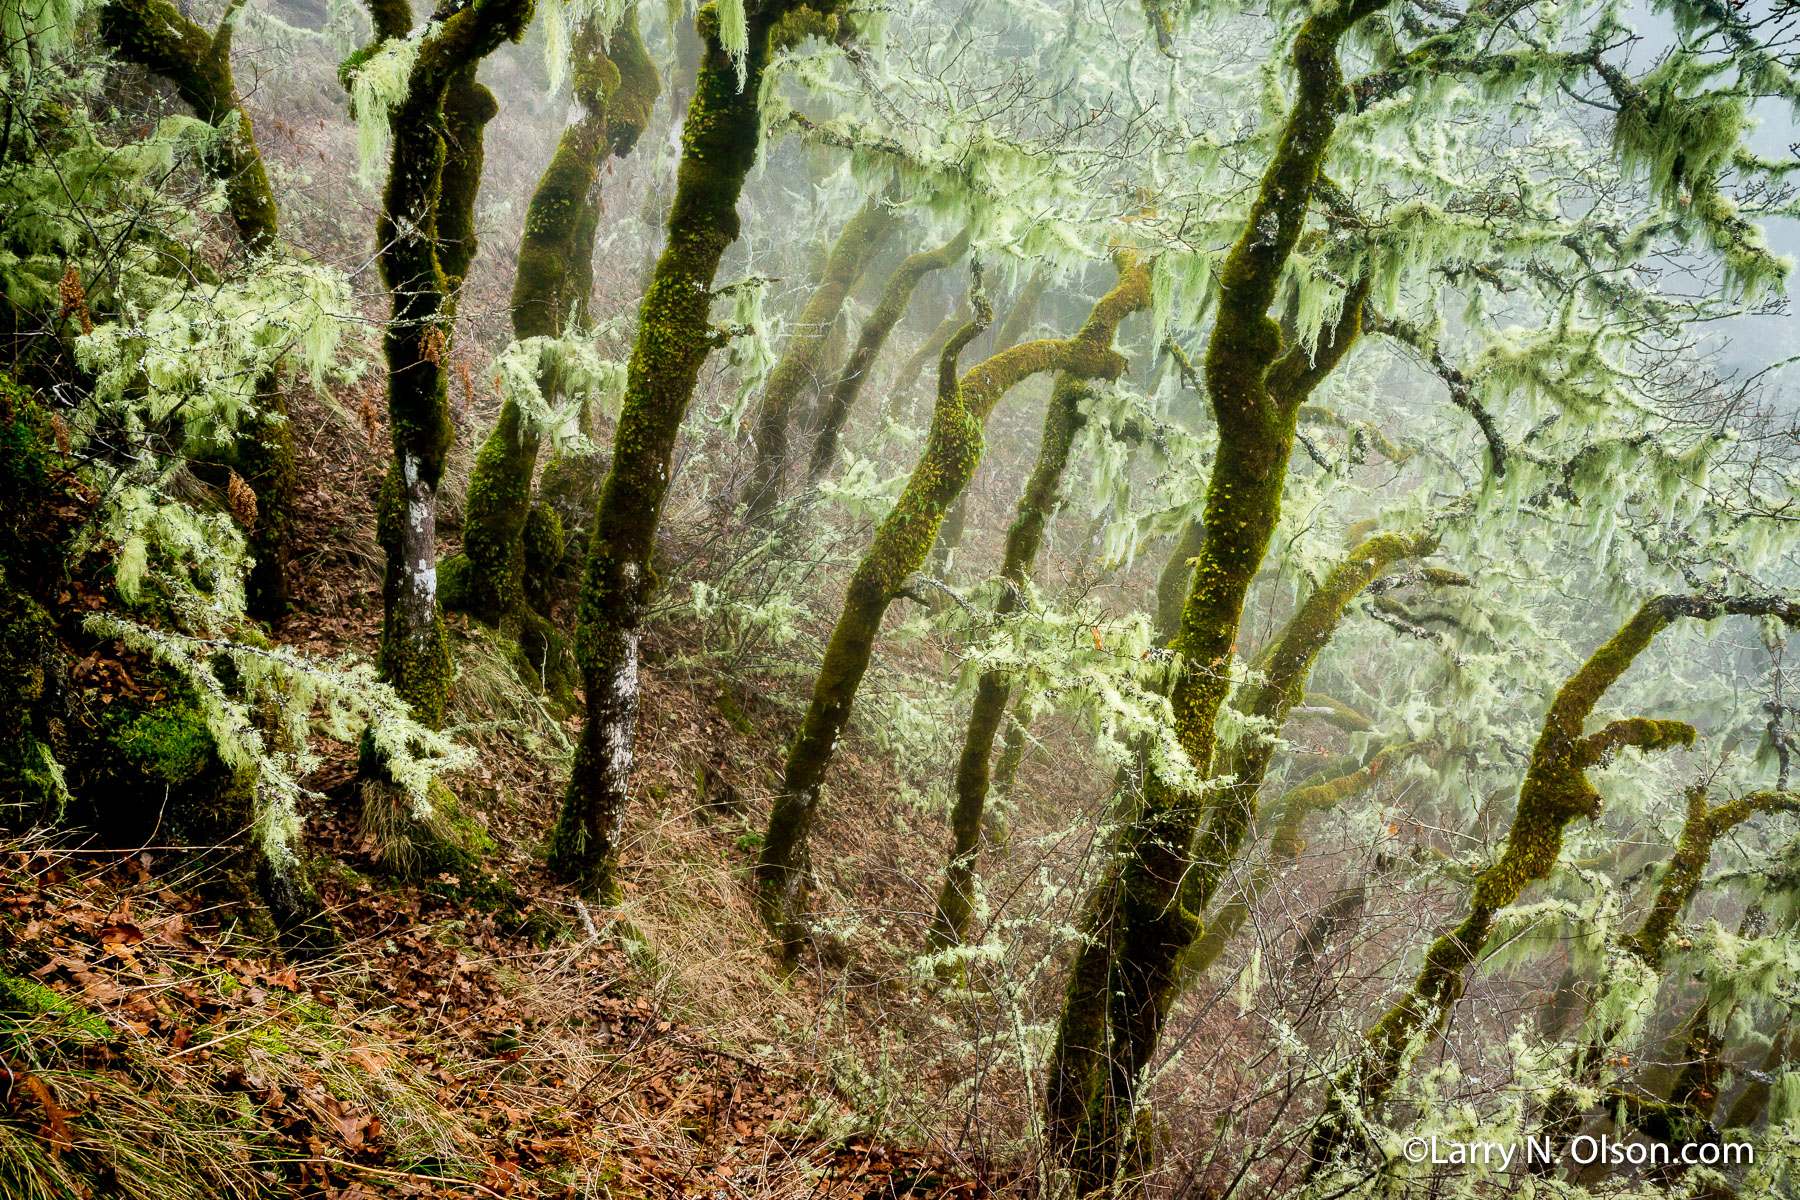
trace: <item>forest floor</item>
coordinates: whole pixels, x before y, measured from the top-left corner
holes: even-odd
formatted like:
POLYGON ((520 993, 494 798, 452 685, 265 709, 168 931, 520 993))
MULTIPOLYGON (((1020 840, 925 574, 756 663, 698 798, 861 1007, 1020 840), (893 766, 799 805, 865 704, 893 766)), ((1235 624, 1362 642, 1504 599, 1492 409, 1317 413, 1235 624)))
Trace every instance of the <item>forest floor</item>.
MULTIPOLYGON (((804 974, 784 975, 764 944, 747 883, 782 724, 756 693, 721 706, 718 689, 674 671, 648 670, 623 906, 595 912, 544 876, 540 853, 560 796, 560 761, 580 719, 548 709, 506 672, 492 634, 455 619, 461 677, 453 714, 480 750, 480 765, 451 783, 473 824, 486 868, 514 894, 497 906, 475 880, 396 880, 357 833, 353 748, 320 741, 326 762, 307 782, 321 797, 305 815, 305 855, 343 941, 323 956, 283 956, 244 902, 232 899, 217 858, 183 847, 90 849, 28 838, 0 844, 6 1008, 33 1015, 0 1033, 0 1154, 37 1162, 46 1196, 103 1194, 326 1197, 797 1196, 979 1196, 1010 1182, 978 1158, 917 1136, 895 1145, 866 1097, 845 1093, 836 1047, 873 1041, 897 989, 915 986, 893 965, 837 963, 850 1003, 823 1005, 804 974)), ((302 485, 296 566, 304 601, 277 636, 315 653, 373 652, 380 614, 372 515, 387 440, 353 394, 295 410, 302 485)), ((833 787, 847 808, 892 788, 879 756, 850 750, 833 787)), ((907 837, 909 846, 863 845, 862 859, 912 857, 942 839, 936 825, 914 833, 862 832, 862 838, 907 837)), ((100 663, 88 677, 126 687, 127 665, 100 663)))

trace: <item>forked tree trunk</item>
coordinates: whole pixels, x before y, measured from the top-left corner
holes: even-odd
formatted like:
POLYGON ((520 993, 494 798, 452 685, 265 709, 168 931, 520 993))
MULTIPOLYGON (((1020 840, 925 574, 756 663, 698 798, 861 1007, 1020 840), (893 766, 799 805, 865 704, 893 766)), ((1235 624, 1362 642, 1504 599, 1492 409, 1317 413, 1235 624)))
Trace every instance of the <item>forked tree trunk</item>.
MULTIPOLYGON (((654 583, 651 559, 677 435, 703 362, 718 342, 709 321, 714 279, 723 253, 739 234, 736 202, 756 155, 759 134, 758 93, 770 52, 770 30, 797 7, 783 3, 746 3, 749 45, 740 70, 721 44, 718 9, 709 3, 695 21, 704 48, 695 90, 682 131, 683 149, 665 244, 644 299, 613 449, 613 462, 597 505, 580 603, 576 654, 586 688, 587 714, 551 847, 551 867, 590 896, 616 897, 615 874, 639 712, 638 647, 642 616, 654 583)), ((825 16, 810 8, 820 34, 836 31, 835 5, 825 16)))
POLYGON ((831 249, 823 272, 764 387, 754 427, 755 455, 751 479, 745 493, 748 517, 755 522, 766 519, 776 505, 789 454, 789 438, 797 402, 807 382, 820 376, 830 335, 852 287, 898 226, 899 219, 882 197, 871 197, 844 227, 831 249))
MULTIPOLYGON (((391 315, 383 338, 388 370, 388 411, 394 454, 378 508, 378 536, 386 556, 383 633, 377 659, 383 676, 409 704, 416 719, 431 726, 442 721, 451 675, 449 648, 437 597, 436 538, 438 490, 454 431, 447 403, 447 374, 453 323, 454 291, 473 254, 472 210, 479 178, 481 128, 493 110, 492 98, 472 77, 477 63, 505 40, 517 40, 531 16, 532 0, 480 0, 462 7, 448 0, 433 15, 435 30, 422 41, 410 72, 406 96, 388 113, 393 145, 377 235, 380 267, 391 296, 391 315), (454 130, 456 147, 445 145, 454 130)), ((376 26, 383 36, 404 36, 411 19, 397 30, 381 28, 402 16, 382 9, 376 26)))
POLYGON ((825 402, 816 433, 808 474, 808 484, 816 484, 832 469, 837 457, 839 437, 890 333, 905 312, 920 280, 928 273, 948 267, 966 252, 968 237, 966 230, 941 248, 909 255, 887 280, 875 308, 862 325, 855 348, 825 402))
MULTIPOLYGON (((992 748, 1005 714, 1012 686, 1005 671, 987 671, 979 679, 955 775, 956 799, 952 817, 953 844, 931 931, 931 944, 942 949, 963 941, 971 911, 974 873, 989 788, 992 748)), ((1079 406, 1088 393, 1088 379, 1072 370, 1058 376, 1047 405, 1039 457, 1017 505, 1017 515, 1008 532, 1000 578, 1012 586, 1002 593, 995 610, 1001 617, 1016 610, 1018 591, 1030 574, 1051 516, 1060 503, 1062 478, 1077 435, 1087 422, 1079 406)), ((1123 317, 1149 306, 1150 274, 1147 264, 1127 264, 1120 284, 1096 307, 1080 335, 1110 348, 1123 317)))
MULTIPOLYGON (((1061 369, 1086 378, 1115 379, 1127 365, 1110 343, 1119 318, 1094 318, 1074 338, 1031 341, 994 355, 956 379, 955 357, 973 336, 968 324, 951 339, 940 361, 938 397, 927 445, 897 504, 878 527, 873 542, 849 583, 843 610, 827 646, 807 714, 787 758, 782 785, 774 803, 758 866, 759 902, 763 918, 788 954, 798 949, 804 908, 807 842, 819 800, 820 787, 845 727, 884 612, 908 580, 924 563, 944 515, 973 474, 983 452, 983 428, 999 398, 1030 375, 1061 369)), ((985 299, 977 296, 977 324, 984 327, 991 318, 985 299)), ((1125 303, 1116 290, 1101 305, 1125 303)))
MULTIPOLYGON (((618 23, 603 49, 600 29, 585 24, 573 37, 571 90, 580 114, 564 130, 527 208, 511 299, 511 321, 514 340, 560 336, 571 319, 577 329, 585 327, 593 241, 597 231, 599 165, 610 155, 624 155, 634 146, 648 122, 660 86, 656 71, 641 41, 634 7, 618 23)), ((525 534, 541 438, 516 400, 505 401, 496 426, 480 448, 470 481, 463 540, 465 563, 451 604, 495 626, 524 607, 525 534)), ((555 398, 559 382, 547 373, 538 382, 547 401, 555 398)))
MULTIPOLYGON (((1316 358, 1300 346, 1285 347, 1269 311, 1302 230, 1327 146, 1345 100, 1337 44, 1352 25, 1381 8, 1386 0, 1354 0, 1312 12, 1297 30, 1293 53, 1296 81, 1293 104, 1241 234, 1222 265, 1218 309, 1206 357, 1205 382, 1221 438, 1203 513, 1206 531, 1174 648, 1185 664, 1170 693, 1177 739, 1196 770, 1205 774, 1213 758, 1216 716, 1230 684, 1229 662, 1238 638, 1244 601, 1277 523, 1298 408, 1357 338, 1366 287, 1346 297, 1339 327, 1322 333, 1316 358)), ((1148 1143, 1130 1137, 1135 1085, 1162 1028, 1178 977, 1176 964, 1197 931, 1197 918, 1179 901, 1204 801, 1150 772, 1139 816, 1123 835, 1115 867, 1094 895, 1117 888, 1114 903, 1088 905, 1105 928, 1079 957, 1061 1019, 1046 1101, 1046 1128, 1083 1192, 1111 1185, 1130 1140, 1140 1154, 1148 1143), (1108 1061, 1103 1031, 1111 1024, 1122 1057, 1108 1061), (1103 1088, 1094 1082, 1103 1069, 1115 1082, 1103 1088)))
MULTIPOLYGON (((1186 941, 1167 947, 1168 959, 1151 958, 1155 971, 1136 978, 1134 991, 1121 990, 1116 965, 1111 974, 1095 963, 1086 973, 1102 990, 1085 994, 1069 993, 1052 1063, 1052 1085, 1046 1096, 1054 1136, 1062 1140, 1078 1178, 1105 1178, 1119 1161, 1144 1151, 1132 1147, 1138 1136, 1130 1118, 1136 1107, 1135 1091, 1184 977, 1183 963, 1203 929, 1197 915, 1207 910, 1254 824, 1258 794, 1272 758, 1275 737, 1246 735, 1212 771, 1214 778, 1231 782, 1218 787, 1196 845, 1168 902, 1183 919, 1173 927, 1186 941)), ((1391 565, 1435 550, 1435 534, 1380 534, 1356 546, 1300 605, 1257 662, 1260 675, 1235 704, 1251 727, 1280 731, 1348 604, 1391 565)), ((1077 954, 1090 955, 1098 944, 1117 944, 1123 958, 1134 930, 1128 922, 1145 918, 1131 907, 1134 896, 1122 888, 1115 907, 1094 914, 1117 929, 1087 929, 1091 941, 1077 954)), ((1147 801, 1159 785, 1152 767, 1146 771, 1147 801)), ((1120 877, 1126 888, 1135 884, 1127 858, 1120 877)))

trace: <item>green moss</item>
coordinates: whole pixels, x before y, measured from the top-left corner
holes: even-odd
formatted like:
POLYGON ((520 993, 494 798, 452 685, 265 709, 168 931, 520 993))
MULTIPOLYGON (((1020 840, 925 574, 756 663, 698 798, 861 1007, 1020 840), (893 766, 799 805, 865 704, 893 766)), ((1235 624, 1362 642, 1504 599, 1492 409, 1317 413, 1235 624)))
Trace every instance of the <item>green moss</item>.
MULTIPOLYGON (((1476 882, 1469 914, 1459 926, 1434 942, 1412 987, 1369 1031, 1365 1055, 1339 1078, 1339 1088, 1368 1107, 1384 1101, 1415 1038, 1440 1026, 1462 991, 1465 973, 1483 951, 1497 911, 1515 901, 1530 882, 1547 878, 1555 867, 1567 825, 1579 818, 1598 818, 1601 798, 1585 774, 1628 745, 1647 750, 1691 744, 1696 732, 1683 722, 1651 718, 1630 718, 1613 722, 1590 736, 1583 729, 1598 701, 1667 625, 1679 615, 1708 619, 1729 612, 1779 616, 1790 624, 1800 624, 1799 616, 1766 600, 1665 596, 1649 600, 1562 685, 1548 710, 1523 783, 1504 853, 1476 882)), ((1660 954, 1660 935, 1685 899, 1686 878, 1704 868, 1692 866, 1707 831, 1703 823, 1686 842, 1660 913, 1654 910, 1645 928, 1660 954)), ((1323 1164, 1347 1135, 1348 1115, 1335 1101, 1321 1120, 1313 1141, 1313 1161, 1323 1164)), ((1752 805, 1720 818, 1739 820, 1758 810, 1752 805)), ((1777 795, 1770 806, 1789 806, 1791 798, 1777 795)))
POLYGON ((254 252, 272 249, 277 235, 277 209, 251 124, 236 91, 230 60, 232 22, 228 18, 213 35, 189 20, 169 0, 109 0, 100 10, 100 36, 120 57, 167 78, 199 118, 228 132, 205 157, 209 171, 224 185, 231 216, 245 245, 254 252))
POLYGON ((0 1046, 4 1046, 9 1057, 23 1049, 23 1043, 46 1032, 41 1026, 48 1024, 56 1026, 58 1035, 72 1033, 105 1042, 113 1037, 112 1031, 102 1016, 60 993, 34 980, 0 972, 0 1046))
MULTIPOLYGON (((1292 53, 1296 87, 1285 124, 1238 238, 1220 268, 1218 302, 1203 375, 1220 438, 1204 506, 1205 533, 1173 648, 1184 664, 1169 697, 1177 739, 1191 762, 1204 770, 1213 764, 1217 712, 1230 686, 1229 664, 1239 638, 1244 601, 1276 527, 1299 407, 1340 362, 1359 336, 1367 283, 1352 284, 1338 323, 1311 354, 1301 346, 1284 347, 1280 329, 1268 312, 1304 226, 1320 165, 1346 99, 1337 44, 1353 24, 1382 7, 1382 0, 1364 0, 1312 10, 1296 33, 1292 53)), ((1110 949, 1110 970, 1102 974, 1109 1040, 1104 1069, 1091 1057, 1059 1072, 1045 1105, 1053 1146, 1069 1165, 1078 1194, 1105 1189, 1132 1155, 1130 1118, 1141 1076, 1153 1054, 1180 979, 1178 961, 1198 931, 1198 919, 1179 899, 1205 803, 1151 772, 1139 817, 1124 833, 1118 903, 1098 916, 1105 924, 1085 932, 1110 949)), ((1065 1001, 1064 1021, 1091 1022, 1102 997, 1077 992, 1074 980, 1065 1001)))
POLYGON ((446 368, 451 350, 453 293, 473 254, 472 216, 480 163, 480 131, 493 111, 492 97, 473 79, 477 63, 505 40, 518 40, 532 12, 532 0, 492 0, 462 8, 442 19, 419 45, 404 97, 389 116, 394 140, 377 232, 382 276, 390 292, 391 309, 383 340, 388 372, 388 416, 395 454, 378 505, 378 539, 385 553, 384 623, 377 665, 422 722, 435 725, 442 720, 452 668, 435 579, 437 491, 455 433, 448 410, 446 368), (445 144, 452 133, 459 139, 453 149, 445 144))
POLYGON ((538 439, 522 430, 523 415, 518 406, 509 400, 503 407, 495 429, 483 443, 472 474, 466 504, 460 577, 453 591, 440 582, 440 595, 444 606, 458 608, 494 626, 523 602, 524 530, 530 503, 531 480, 538 449, 538 439))
POLYGON ((471 592, 472 565, 466 554, 452 554, 438 563, 438 593, 440 605, 447 611, 472 611, 473 603, 471 592))
MULTIPOLYGON (((564 131, 528 205, 514 282, 511 315, 515 339, 558 336, 571 315, 578 326, 585 322, 597 212, 594 188, 600 162, 608 152, 624 155, 634 145, 653 108, 660 80, 640 38, 634 9, 612 31, 608 58, 599 28, 584 24, 574 36, 572 88, 581 113, 564 131)), ((531 506, 531 482, 541 444, 517 405, 509 401, 478 454, 468 491, 463 550, 468 566, 454 594, 456 605, 490 624, 519 626, 521 662, 555 694, 572 700, 572 664, 565 640, 548 623, 550 586, 563 554, 562 525, 553 507, 531 506)), ((547 373, 538 382, 545 397, 555 397, 558 381, 547 373)))
POLYGON ((453 305, 478 248, 475 226, 476 201, 485 161, 485 127, 498 112, 498 103, 490 90, 475 79, 478 62, 468 62, 453 74, 442 98, 444 158, 437 201, 437 255, 453 305))
POLYGON ((977 291, 975 317, 948 342, 940 360, 939 391, 924 450, 897 502, 878 526, 870 547, 848 583, 843 609, 830 637, 804 721, 787 757, 781 789, 773 806, 757 870, 760 908, 765 922, 790 951, 797 948, 804 901, 805 855, 822 781, 848 720, 855 694, 868 664, 882 616, 907 578, 924 563, 947 509, 972 476, 984 446, 983 429, 955 372, 959 352, 991 322, 991 308, 977 291))
MULTIPOLYGON (((1077 378, 1117 378, 1126 362, 1110 345, 1122 316, 1148 304, 1148 270, 1136 267, 1098 303, 1081 330, 1071 339, 1036 341, 1005 350, 956 377, 958 355, 992 320, 992 310, 977 292, 975 317, 951 338, 940 357, 938 395, 925 448, 895 506, 877 528, 874 539, 848 585, 843 609, 828 643, 805 718, 787 758, 781 790, 773 806, 758 871, 759 901, 764 920, 790 950, 796 947, 804 899, 805 849, 824 777, 848 718, 883 615, 909 576, 926 563, 946 516, 974 473, 984 449, 983 425, 1001 396, 1029 375, 1058 368, 1077 378)), ((1042 518, 1031 517, 1022 535, 1034 554, 1042 518)))
POLYGON ((171 786, 181 786, 191 782, 215 763, 216 751, 212 735, 199 711, 191 702, 177 701, 146 712, 132 714, 117 722, 110 721, 110 739, 127 761, 151 777, 171 786))

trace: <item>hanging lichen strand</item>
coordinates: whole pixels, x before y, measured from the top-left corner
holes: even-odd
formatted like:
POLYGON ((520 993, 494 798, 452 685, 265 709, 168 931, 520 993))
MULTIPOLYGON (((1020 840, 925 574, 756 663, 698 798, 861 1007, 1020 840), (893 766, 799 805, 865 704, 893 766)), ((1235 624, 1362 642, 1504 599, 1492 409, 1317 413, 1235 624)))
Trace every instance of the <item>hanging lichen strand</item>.
POLYGON ((807 841, 820 797, 820 787, 845 727, 884 613, 909 578, 923 566, 945 514, 968 483, 984 451, 982 431, 998 400, 1027 377, 1047 371, 1066 371, 1087 379, 1117 379, 1128 364, 1110 343, 1124 314, 1143 304, 1123 284, 1098 302, 1094 313, 1073 338, 1029 341, 994 355, 955 379, 956 355, 972 340, 971 325, 987 326, 992 316, 984 295, 975 294, 976 318, 953 337, 940 359, 938 396, 926 448, 894 508, 883 520, 847 588, 844 607, 825 651, 805 718, 789 752, 758 864, 759 903, 764 920, 789 954, 798 948, 803 931, 807 841))
MULTIPOLYGON (((943 948, 962 941, 971 912, 974 869, 990 782, 990 758, 1012 689, 1005 671, 986 671, 980 676, 955 774, 955 803, 951 820, 953 844, 930 935, 933 946, 943 948)), ((1022 586, 1030 574, 1050 518, 1060 503, 1062 479, 1076 437, 1087 421, 1080 406, 1088 391, 1086 378, 1074 371, 1063 371, 1056 380, 1047 405, 1039 455, 1017 505, 1017 515, 1008 530, 1000 579, 1011 586, 1002 592, 995 611, 1001 618, 1015 611, 1022 586)), ((1094 310, 1078 336, 1109 347, 1123 318, 1150 305, 1150 272, 1147 265, 1126 263, 1121 283, 1094 310)))
POLYGON ((587 714, 551 847, 551 867, 591 896, 615 895, 614 874, 639 711, 638 638, 645 603, 655 583, 650 560, 677 434, 703 362, 720 340, 709 323, 713 281, 723 252, 738 236, 737 199, 756 156, 759 130, 758 95, 772 43, 795 41, 809 34, 833 39, 840 32, 837 8, 767 3, 745 5, 749 42, 739 65, 720 41, 720 10, 711 3, 701 9, 695 23, 705 50, 682 134, 683 149, 664 247, 643 303, 609 470, 597 507, 579 608, 576 654, 585 685, 587 714))
POLYGON ((381 672, 427 726, 442 721, 452 667, 437 595, 436 538, 438 488, 454 433, 448 409, 446 375, 452 329, 452 268, 459 282, 474 247, 469 222, 476 182, 466 161, 480 152, 467 142, 459 149, 461 168, 446 175, 445 127, 455 118, 466 136, 483 124, 493 98, 483 103, 470 71, 501 42, 519 39, 532 14, 532 0, 478 0, 465 6, 446 0, 421 38, 407 78, 407 91, 387 114, 393 142, 377 235, 382 276, 391 296, 391 311, 383 342, 388 369, 388 411, 394 454, 378 504, 378 537, 385 553, 384 622, 378 660, 381 672), (456 240, 440 247, 440 206, 450 214, 446 230, 456 240), (446 112, 446 94, 460 78, 457 107, 446 112))
MULTIPOLYGON (((628 154, 646 127, 661 84, 639 34, 635 8, 629 8, 604 43, 599 28, 585 23, 573 37, 571 90, 580 114, 566 127, 534 191, 525 218, 511 300, 513 340, 562 335, 565 322, 585 325, 593 241, 598 229, 596 188, 599 165, 607 156, 628 154)), ((511 616, 534 629, 542 625, 525 606, 526 529, 541 433, 517 400, 509 397, 476 459, 469 487, 463 537, 465 565, 445 563, 445 602, 495 626, 511 616)), ((530 662, 538 663, 553 631, 539 628, 532 640, 544 646, 521 647, 530 662)), ((538 391, 548 400, 556 393, 556 379, 541 378, 538 391)))
MULTIPOLYGON (((1217 712, 1227 692, 1244 601, 1276 526, 1299 407, 1349 350, 1358 335, 1369 281, 1354 281, 1334 329, 1323 331, 1315 354, 1302 345, 1286 346, 1269 310, 1301 232, 1328 143, 1346 103, 1337 43, 1353 24, 1384 6, 1384 0, 1363 0, 1316 10, 1299 26, 1291 54, 1298 88, 1245 223, 1220 272, 1217 313, 1203 373, 1220 440, 1204 507, 1205 532, 1174 649, 1182 661, 1170 698, 1176 737, 1194 771, 1204 773, 1212 762, 1217 712)), ((1049 1069, 1045 1128, 1052 1145, 1070 1166, 1079 1193, 1107 1186, 1120 1168, 1127 1139, 1147 1153, 1147 1140, 1132 1138, 1128 1125, 1143 1060, 1109 1058, 1106 1028, 1118 1030, 1110 1044, 1129 1056, 1155 1046, 1178 980, 1177 961, 1197 933, 1198 918, 1179 903, 1203 800, 1152 770, 1138 816, 1121 836, 1116 865, 1095 887, 1085 911, 1106 935, 1086 942, 1073 969, 1049 1069)))
MULTIPOLYGON (((249 117, 237 92, 231 61, 232 36, 245 0, 233 0, 210 36, 165 0, 113 0, 100 9, 100 35, 119 56, 167 79, 200 119, 222 131, 202 160, 224 187, 230 215, 243 247, 252 254, 264 254, 276 248, 279 214, 249 117)), ((249 614, 271 623, 279 623, 289 607, 287 580, 296 475, 285 393, 273 373, 258 381, 255 412, 239 426, 227 461, 217 465, 237 471, 255 494, 254 516, 246 530, 253 562, 245 587, 249 614)))
POLYGON ((789 436, 797 401, 808 381, 820 377, 832 328, 841 314, 846 296, 901 222, 883 196, 870 197, 841 231, 828 256, 822 277, 802 312, 780 358, 765 383, 753 431, 756 450, 751 479, 744 495, 750 520, 763 520, 777 503, 789 456, 789 436))
POLYGON ((808 483, 817 483, 829 473, 836 461, 839 436, 893 327, 901 320, 919 283, 926 274, 949 267, 967 250, 968 238, 966 230, 940 248, 907 256, 888 278, 876 306, 861 328, 856 346, 824 404, 816 433, 808 473, 808 483))
POLYGON ((1649 600, 1561 686, 1547 712, 1525 776, 1503 855, 1477 878, 1468 914, 1456 927, 1435 939, 1412 986, 1368 1032, 1362 1055, 1336 1078, 1311 1142, 1312 1171, 1322 1170, 1345 1144, 1355 1114, 1376 1109, 1386 1100, 1408 1057, 1442 1026, 1462 992, 1466 972, 1485 949, 1497 912, 1516 900, 1528 883, 1548 878, 1556 866, 1565 828, 1578 818, 1595 819, 1601 812, 1601 797, 1587 777, 1589 769, 1606 766, 1627 746, 1646 751, 1692 744, 1696 730, 1683 721, 1643 717, 1619 719, 1588 735, 1583 728, 1597 703, 1662 629, 1680 617, 1708 620, 1727 615, 1774 617, 1791 629, 1800 628, 1800 604, 1780 597, 1668 595, 1649 600))

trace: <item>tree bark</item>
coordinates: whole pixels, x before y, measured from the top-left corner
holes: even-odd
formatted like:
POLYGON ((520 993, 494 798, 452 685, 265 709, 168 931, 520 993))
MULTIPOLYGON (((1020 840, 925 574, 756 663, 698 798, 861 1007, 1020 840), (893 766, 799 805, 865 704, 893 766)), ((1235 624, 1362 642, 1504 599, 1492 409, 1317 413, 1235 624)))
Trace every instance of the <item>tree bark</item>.
MULTIPOLYGON (((798 950, 805 899, 806 845, 824 777, 842 733, 886 608, 925 560, 946 511, 971 478, 983 452, 982 429, 1000 397, 1030 375, 1058 369, 1087 378, 1117 379, 1126 362, 1110 345, 1121 314, 1113 310, 1135 306, 1131 291, 1117 288, 1102 300, 1076 337, 1025 342, 993 356, 955 379, 955 357, 973 336, 966 324, 946 347, 940 362, 938 399, 928 443, 898 503, 878 528, 872 545, 853 576, 817 678, 811 703, 787 760, 782 786, 775 801, 757 870, 761 913, 787 953, 798 950)), ((978 297, 976 322, 984 328, 992 313, 978 297)))
MULTIPOLYGON (((1297 33, 1292 56, 1297 82, 1292 108, 1241 233, 1221 269, 1219 306, 1205 362, 1205 383, 1221 437, 1203 512, 1206 533, 1173 649, 1184 663, 1171 692, 1176 736, 1194 770, 1205 776, 1213 757, 1216 716, 1230 684, 1229 661, 1237 643, 1244 601, 1275 529, 1299 406, 1357 339, 1367 283, 1353 287, 1339 324, 1312 354, 1282 344, 1280 329, 1268 313, 1299 237, 1329 141, 1345 102, 1337 44, 1352 25, 1384 6, 1385 0, 1355 0, 1310 14, 1297 33)), ((1139 817, 1123 836, 1114 873, 1096 889, 1117 889, 1116 904, 1089 906, 1108 928, 1085 943, 1073 972, 1050 1068, 1045 1125, 1052 1144, 1069 1163, 1079 1193, 1109 1186, 1124 1161, 1128 1142, 1143 1150, 1148 1143, 1132 1136, 1136 1085, 1173 999, 1177 961, 1197 932, 1198 918, 1179 901, 1204 803, 1151 771, 1139 817), (1101 1029, 1114 1027, 1117 1050, 1104 1066, 1111 1084, 1099 1086, 1101 1029), (1084 960, 1105 955, 1098 968, 1084 960)))
MULTIPOLYGON (((600 164, 610 155, 624 156, 635 144, 647 124, 661 83, 639 35, 635 9, 628 9, 603 49, 600 29, 586 24, 574 34, 572 93, 580 114, 563 131, 552 159, 540 177, 527 210, 511 299, 513 339, 560 336, 568 320, 584 328, 599 204, 596 192, 600 164)), ((446 602, 494 626, 519 613, 524 602, 525 534, 540 440, 518 403, 509 399, 477 456, 470 483, 463 542, 466 564, 454 596, 446 588, 446 602)), ((554 398, 558 382, 547 374, 538 382, 546 399, 554 398)))
POLYGON ((442 721, 451 674, 449 648, 437 597, 436 530, 439 485, 455 430, 448 411, 446 373, 453 324, 454 288, 473 253, 472 212, 479 167, 478 131, 493 100, 472 78, 477 63, 505 40, 518 40, 531 16, 532 0, 477 0, 463 7, 448 0, 434 14, 435 31, 423 40, 410 73, 407 95, 388 115, 394 143, 377 234, 382 275, 391 295, 391 316, 383 339, 388 368, 388 409, 395 458, 384 483, 378 513, 378 536, 386 555, 383 630, 378 660, 382 675, 410 705, 417 720, 432 726, 442 721), (448 130, 456 130, 460 145, 446 147, 448 130))

